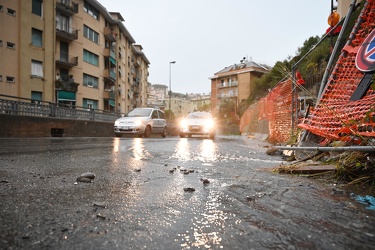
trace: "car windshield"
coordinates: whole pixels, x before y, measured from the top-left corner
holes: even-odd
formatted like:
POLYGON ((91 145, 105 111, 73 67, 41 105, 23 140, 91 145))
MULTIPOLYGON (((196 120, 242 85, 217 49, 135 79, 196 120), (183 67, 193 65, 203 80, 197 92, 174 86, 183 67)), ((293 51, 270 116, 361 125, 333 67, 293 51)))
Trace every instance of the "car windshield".
POLYGON ((150 114, 152 110, 153 109, 135 109, 131 111, 124 116, 127 117, 146 117, 150 116, 150 114))
POLYGON ((191 113, 189 114, 188 114, 186 118, 191 119, 208 119, 212 118, 210 113, 191 113))

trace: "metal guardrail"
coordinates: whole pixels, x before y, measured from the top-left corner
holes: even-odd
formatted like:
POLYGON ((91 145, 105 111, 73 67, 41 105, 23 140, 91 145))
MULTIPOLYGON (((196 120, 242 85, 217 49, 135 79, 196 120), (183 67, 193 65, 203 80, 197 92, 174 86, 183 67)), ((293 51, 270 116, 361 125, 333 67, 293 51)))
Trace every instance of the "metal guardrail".
POLYGON ((121 114, 113 112, 101 110, 89 109, 83 107, 75 106, 74 107, 56 103, 40 101, 36 101, 31 99, 21 98, 3 95, 0 95, 0 114, 5 114, 27 116, 45 117, 52 118, 79 120, 102 121, 109 122, 113 122, 121 116, 121 114))

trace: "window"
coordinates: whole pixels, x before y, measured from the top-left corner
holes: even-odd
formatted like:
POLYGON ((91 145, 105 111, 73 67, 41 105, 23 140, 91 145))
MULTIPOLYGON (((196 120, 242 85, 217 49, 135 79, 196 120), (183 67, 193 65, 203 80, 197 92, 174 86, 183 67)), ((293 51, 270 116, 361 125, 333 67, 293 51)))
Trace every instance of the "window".
POLYGON ((32 0, 32 13, 39 16, 42 16, 42 10, 43 4, 42 6, 43 1, 41 0, 32 0))
POLYGON ((122 56, 121 47, 118 48, 119 57, 121 60, 122 56))
POLYGON ((59 15, 56 15, 56 29, 64 31, 69 33, 70 31, 70 24, 69 26, 70 21, 69 17, 61 14, 57 14, 59 15))
POLYGON ((7 48, 14 49, 15 49, 15 44, 10 42, 7 42, 7 48))
POLYGON ((0 75, 0 82, 2 82, 2 75, 0 75))
POLYGON ((159 110, 158 111, 160 120, 161 119, 165 119, 164 113, 159 110))
POLYGON ((83 98, 83 107, 89 109, 97 109, 98 105, 98 101, 96 100, 89 99, 83 98))
POLYGON ((0 12, 3 12, 3 7, 4 6, 0 5, 0 12))
POLYGON ((158 114, 157 110, 154 110, 152 114, 152 119, 158 119, 158 114))
POLYGON ((96 9, 90 4, 86 1, 85 0, 83 8, 84 12, 88 13, 91 16, 97 20, 99 20, 99 11, 96 9))
POLYGON ((31 92, 31 97, 32 101, 30 102, 35 103, 39 104, 42 100, 42 92, 32 91, 31 92))
POLYGON ((3 45, 3 42, 4 41, 0 40, 0 47, 4 46, 3 45))
POLYGON ((6 78, 6 82, 13 83, 15 82, 15 77, 13 77, 7 76, 6 78))
POLYGON ((83 60, 86 62, 94 65, 99 66, 99 57, 97 55, 90 52, 86 50, 84 50, 83 53, 83 60))
POLYGON ((99 44, 99 34, 90 28, 88 26, 84 25, 84 37, 85 37, 90 40, 98 44, 99 44))
POLYGON ((83 86, 91 87, 96 88, 98 88, 98 78, 87 74, 83 74, 83 86))
POLYGON ((9 15, 15 16, 16 15, 16 11, 8 8, 7 10, 9 15))
POLYGON ((42 42, 42 31, 37 29, 32 28, 32 45, 40 47, 42 47, 43 43, 42 42))
POLYGON ((43 63, 39 61, 33 60, 32 59, 31 66, 31 75, 35 77, 43 77, 43 63))

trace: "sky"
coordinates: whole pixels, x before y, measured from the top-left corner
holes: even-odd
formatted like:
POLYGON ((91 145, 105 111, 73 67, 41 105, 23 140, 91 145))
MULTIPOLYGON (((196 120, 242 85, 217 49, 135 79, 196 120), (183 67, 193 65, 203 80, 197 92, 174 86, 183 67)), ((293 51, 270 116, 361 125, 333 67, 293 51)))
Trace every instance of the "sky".
POLYGON ((125 20, 124 24, 138 45, 142 45, 143 51, 150 62, 148 81, 152 84, 162 84, 168 86, 171 78, 171 88, 173 92, 182 93, 195 93, 206 94, 210 93, 211 83, 209 78, 226 67, 240 62, 244 57, 257 63, 267 64, 272 67, 278 61, 282 61, 291 56, 295 56, 297 51, 310 36, 322 36, 329 26, 327 22, 331 7, 331 0, 289 0, 285 1, 275 0, 131 0, 97 0, 110 12, 119 12, 125 20), (176 60, 175 64, 169 63, 176 60))

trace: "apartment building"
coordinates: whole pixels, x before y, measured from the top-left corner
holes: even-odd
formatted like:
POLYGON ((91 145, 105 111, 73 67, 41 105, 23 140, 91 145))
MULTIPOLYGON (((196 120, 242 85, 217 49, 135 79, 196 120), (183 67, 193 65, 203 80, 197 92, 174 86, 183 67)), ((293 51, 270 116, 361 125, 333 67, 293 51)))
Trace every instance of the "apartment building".
POLYGON ((174 92, 173 91, 170 98, 168 101, 168 109, 170 109, 172 111, 176 118, 178 118, 186 116, 186 115, 194 110, 193 107, 192 103, 187 94, 183 94, 174 92))
POLYGON ((211 95, 209 94, 189 94, 189 97, 191 104, 192 111, 201 111, 203 110, 207 111, 211 111, 211 95))
POLYGON ((7 1, 0 0, 0 25, 2 31, 0 35, 0 94, 30 99, 34 101, 45 101, 108 111, 126 112, 135 107, 147 106, 148 80, 148 68, 150 63, 144 53, 142 46, 137 44, 125 26, 123 17, 117 12, 109 12, 97 0, 53 0, 49 1, 37 0, 24 1, 20 0, 7 1))
POLYGON ((217 115, 220 105, 223 100, 232 100, 236 104, 237 108, 241 101, 246 100, 252 91, 251 86, 254 80, 261 77, 263 74, 268 73, 271 69, 271 67, 248 60, 244 59, 238 64, 236 64, 226 67, 222 70, 214 74, 214 76, 210 77, 211 83, 211 109, 214 115, 217 115))
POLYGON ((148 106, 153 107, 157 107, 163 110, 165 110, 167 106, 168 102, 168 88, 166 85, 158 84, 149 84, 148 102, 148 106))

